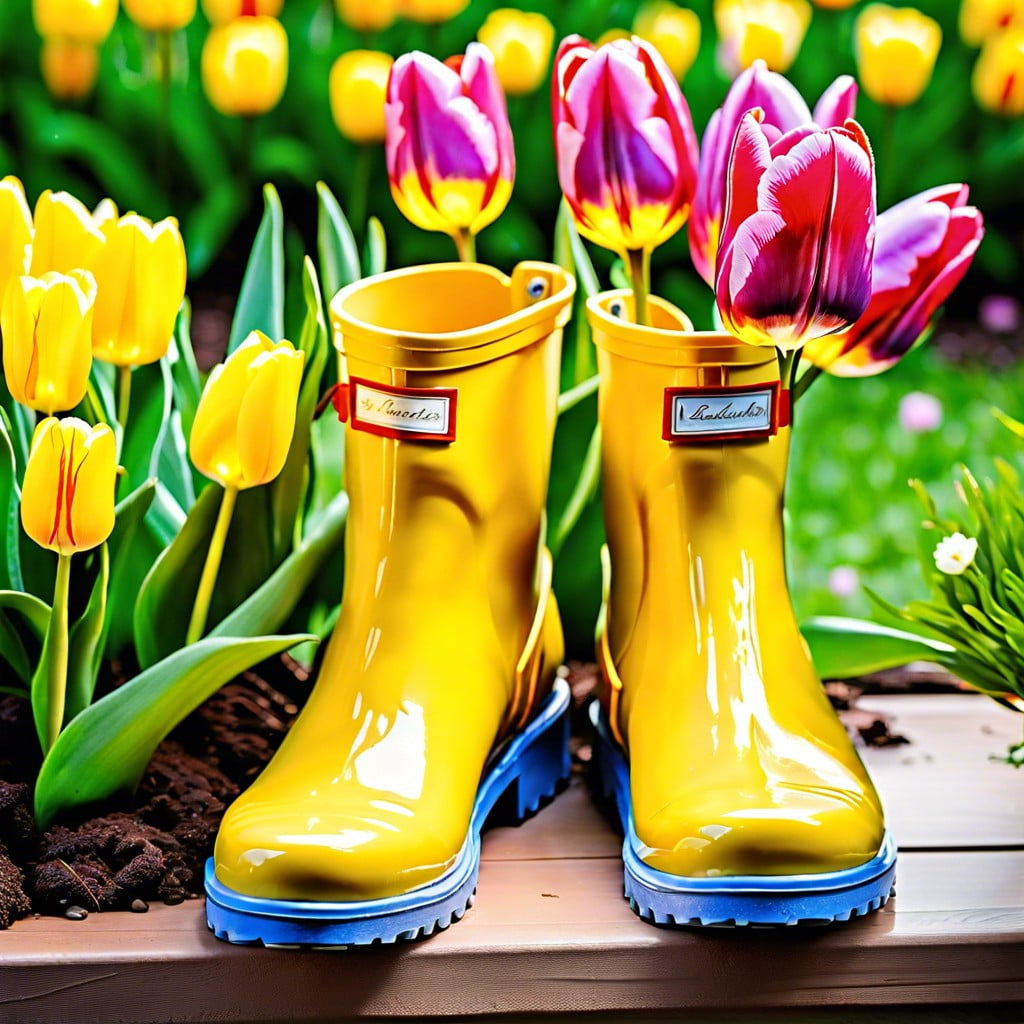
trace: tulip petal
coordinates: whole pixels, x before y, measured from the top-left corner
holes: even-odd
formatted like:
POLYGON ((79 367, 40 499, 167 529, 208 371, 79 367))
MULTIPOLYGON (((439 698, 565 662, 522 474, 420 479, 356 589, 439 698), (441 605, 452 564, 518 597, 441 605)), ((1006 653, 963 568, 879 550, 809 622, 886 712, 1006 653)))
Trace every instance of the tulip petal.
POLYGON ((284 466, 294 431, 297 402, 303 367, 303 352, 296 353, 290 344, 282 343, 271 352, 262 353, 250 366, 248 385, 239 410, 237 425, 237 448, 243 488, 261 484, 276 477, 284 466))
POLYGON ((946 235, 939 249, 921 262, 910 281, 902 286, 875 293, 866 312, 846 337, 843 352, 814 358, 815 362, 836 376, 864 376, 877 374, 894 365, 913 347, 927 328, 936 309, 944 303, 966 274, 983 236, 984 230, 982 217, 974 207, 960 207, 949 218, 946 235))
POLYGON ((238 486, 243 475, 238 460, 236 441, 236 425, 249 378, 249 368, 258 357, 270 349, 272 342, 259 332, 253 332, 224 363, 215 367, 209 376, 199 403, 190 437, 189 445, 192 462, 201 473, 226 485, 238 486))
MULTIPOLYGON (((833 129, 804 138, 786 154, 775 158, 757 185, 759 212, 745 219, 736 231, 728 274, 729 318, 733 324, 753 322, 779 346, 794 349, 810 339, 841 329, 860 317, 869 302, 874 224, 873 178, 868 155, 843 130, 833 129)), ((732 174, 742 173, 751 146, 738 138, 732 174)))
POLYGON ((770 149, 757 117, 752 113, 747 113, 741 119, 731 152, 723 229, 719 247, 720 252, 729 248, 740 224, 758 210, 758 185, 771 163, 770 149))
POLYGON ((70 520, 76 550, 88 550, 104 542, 113 530, 115 519, 114 495, 117 476, 116 441, 112 430, 103 423, 94 428, 85 427, 83 434, 76 437, 74 447, 75 459, 70 491, 70 520))
POLYGON ((848 119, 854 118, 858 89, 856 80, 847 74, 838 77, 822 94, 813 110, 813 122, 822 127, 842 126, 848 119))
POLYGON ((495 131, 498 162, 498 175, 511 182, 514 178, 515 164, 513 139, 508 117, 506 100, 495 69, 494 58, 488 49, 480 43, 469 43, 460 71, 466 94, 495 131))

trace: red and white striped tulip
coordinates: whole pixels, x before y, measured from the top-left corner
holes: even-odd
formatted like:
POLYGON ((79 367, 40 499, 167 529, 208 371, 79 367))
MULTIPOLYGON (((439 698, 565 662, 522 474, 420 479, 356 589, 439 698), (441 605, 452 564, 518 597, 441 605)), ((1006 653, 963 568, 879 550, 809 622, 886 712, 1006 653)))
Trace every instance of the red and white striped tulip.
POLYGON ((716 300, 724 326, 739 339, 754 345, 773 345, 786 352, 797 350, 809 341, 847 328, 861 316, 870 300, 876 212, 873 157, 866 137, 856 121, 848 120, 843 127, 800 127, 772 140, 776 130, 764 130, 759 109, 742 116, 729 165, 726 209, 717 262, 716 300))

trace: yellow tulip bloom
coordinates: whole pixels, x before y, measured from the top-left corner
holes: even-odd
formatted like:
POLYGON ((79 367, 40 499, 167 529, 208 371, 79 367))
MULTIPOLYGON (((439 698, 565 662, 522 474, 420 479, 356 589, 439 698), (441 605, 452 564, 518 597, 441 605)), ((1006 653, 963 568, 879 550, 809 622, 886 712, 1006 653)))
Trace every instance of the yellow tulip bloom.
POLYGON ((104 42, 112 29, 118 13, 118 0, 33 0, 32 9, 37 32, 45 39, 57 37, 98 45, 104 42))
POLYGON ((335 0, 335 7, 339 18, 355 31, 362 33, 372 33, 388 28, 394 21, 397 15, 397 0, 335 0))
POLYGON ((288 69, 288 44, 286 32, 278 20, 268 17, 245 17, 211 28, 203 47, 201 65, 203 87, 210 102, 219 112, 228 116, 256 116, 264 114, 277 105, 284 91, 288 69))
POLYGON ((894 8, 879 2, 868 6, 858 15, 855 26, 855 52, 860 83, 866 94, 874 101, 892 107, 907 106, 918 99, 930 82, 941 43, 942 35, 939 23, 914 8, 894 8))
POLYGON ((196 0, 123 0, 124 9, 129 18, 142 29, 155 32, 163 32, 176 31, 185 27, 193 20, 196 10, 196 0))
POLYGON ((36 278, 51 270, 67 273, 75 269, 91 270, 106 239, 92 216, 80 201, 66 192, 53 192, 47 189, 38 198, 34 214, 34 235, 29 273, 36 278))
POLYGON ((282 471, 294 431, 296 411, 305 355, 286 341, 275 344, 263 332, 253 331, 226 361, 212 370, 198 406, 190 438, 190 454, 194 465, 201 473, 229 488, 246 489, 269 482, 282 471))
POLYGON ((342 55, 335 62, 330 72, 329 92, 332 115, 339 132, 347 138, 358 143, 382 142, 385 136, 384 106, 388 80, 394 59, 386 53, 366 50, 353 50, 342 55))
POLYGON ((771 71, 784 72, 792 65, 798 53, 811 18, 811 7, 805 0, 716 0, 714 10, 716 25, 722 41, 721 56, 729 72, 734 74, 750 66, 758 59, 763 59, 771 71))
POLYGON ((92 338, 95 358, 121 366, 145 365, 161 358, 167 353, 178 310, 184 297, 186 278, 185 251, 176 220, 168 217, 154 225, 143 217, 131 213, 104 221, 101 229, 107 241, 93 265, 98 287, 92 338))
POLYGON ((959 13, 959 28, 962 39, 968 46, 979 47, 991 36, 1013 25, 1021 26, 1024 22, 1024 0, 962 0, 959 13))
POLYGON ((695 62, 699 50, 701 38, 701 20, 695 11, 681 7, 667 0, 645 4, 639 11, 633 23, 634 34, 652 44, 658 51, 676 78, 682 80, 695 62))
POLYGON ((33 224, 23 187, 19 179, 13 176, 8 176, 0 180, 0 301, 2 301, 8 283, 11 279, 27 272, 30 264, 33 233, 33 224))
POLYGON ((62 101, 75 101, 83 98, 91 92, 97 78, 99 67, 99 51, 97 45, 91 42, 84 42, 62 37, 46 37, 43 41, 40 57, 41 73, 48 90, 55 99, 62 101))
POLYGON ((114 526, 115 489, 117 468, 115 436, 109 426, 103 424, 93 427, 80 419, 69 417, 59 420, 51 417, 40 422, 35 432, 26 468, 21 497, 21 515, 23 527, 30 538, 42 547, 67 555, 97 547, 108 538, 114 526))
POLYGON ((40 278, 21 276, 11 281, 0 309, 0 330, 3 336, 3 367, 8 389, 15 401, 48 415, 74 408, 85 397, 92 360, 91 332, 97 289, 92 273, 76 270, 67 275, 49 271, 40 278))
POLYGON ((462 12, 469 5, 469 0, 398 0, 399 12, 402 16, 410 20, 422 23, 435 24, 449 20, 462 12))
POLYGON ((983 46, 972 75, 972 88, 977 101, 984 109, 1008 117, 1018 117, 1024 115, 1024 28, 1011 28, 989 38, 983 46))
POLYGON ((492 52, 499 81, 507 95, 526 95, 538 89, 547 76, 555 34, 554 25, 542 14, 524 12, 510 7, 491 11, 478 31, 478 40, 492 52))
POLYGON ((263 16, 278 17, 283 7, 284 0, 202 0, 202 9, 208 20, 214 25, 225 23, 235 18, 245 16, 263 16))

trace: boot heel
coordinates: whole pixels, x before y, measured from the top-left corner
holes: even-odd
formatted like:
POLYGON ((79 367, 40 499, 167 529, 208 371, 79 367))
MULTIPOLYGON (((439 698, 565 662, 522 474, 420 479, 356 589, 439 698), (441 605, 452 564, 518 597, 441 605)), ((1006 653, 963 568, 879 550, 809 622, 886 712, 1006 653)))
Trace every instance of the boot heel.
POLYGON ((570 696, 567 684, 562 680, 557 680, 551 694, 542 708, 522 732, 516 735, 487 774, 478 799, 478 814, 485 816, 487 824, 517 824, 533 814, 563 786, 568 779, 571 763, 569 752, 569 714, 570 696))
POLYGON ((509 787, 508 793, 517 823, 536 813, 545 802, 553 798, 561 787, 567 783, 570 771, 569 738, 569 717, 566 711, 548 727, 522 755, 521 771, 509 787))

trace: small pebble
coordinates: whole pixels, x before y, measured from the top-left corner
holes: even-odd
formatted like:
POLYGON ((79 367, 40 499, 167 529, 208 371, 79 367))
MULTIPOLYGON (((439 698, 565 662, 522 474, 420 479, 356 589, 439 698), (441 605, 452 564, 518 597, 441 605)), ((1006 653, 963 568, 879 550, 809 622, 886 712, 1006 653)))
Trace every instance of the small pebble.
POLYGON ((166 897, 164 901, 165 905, 171 906, 178 905, 184 902, 184 895, 181 893, 172 893, 166 897))
POLYGON ((146 913, 150 907, 143 899, 134 899, 130 906, 131 913, 146 913))
POLYGON ((88 910, 79 906, 75 905, 69 907, 65 912, 64 917, 70 920, 85 920, 88 916, 88 910))

